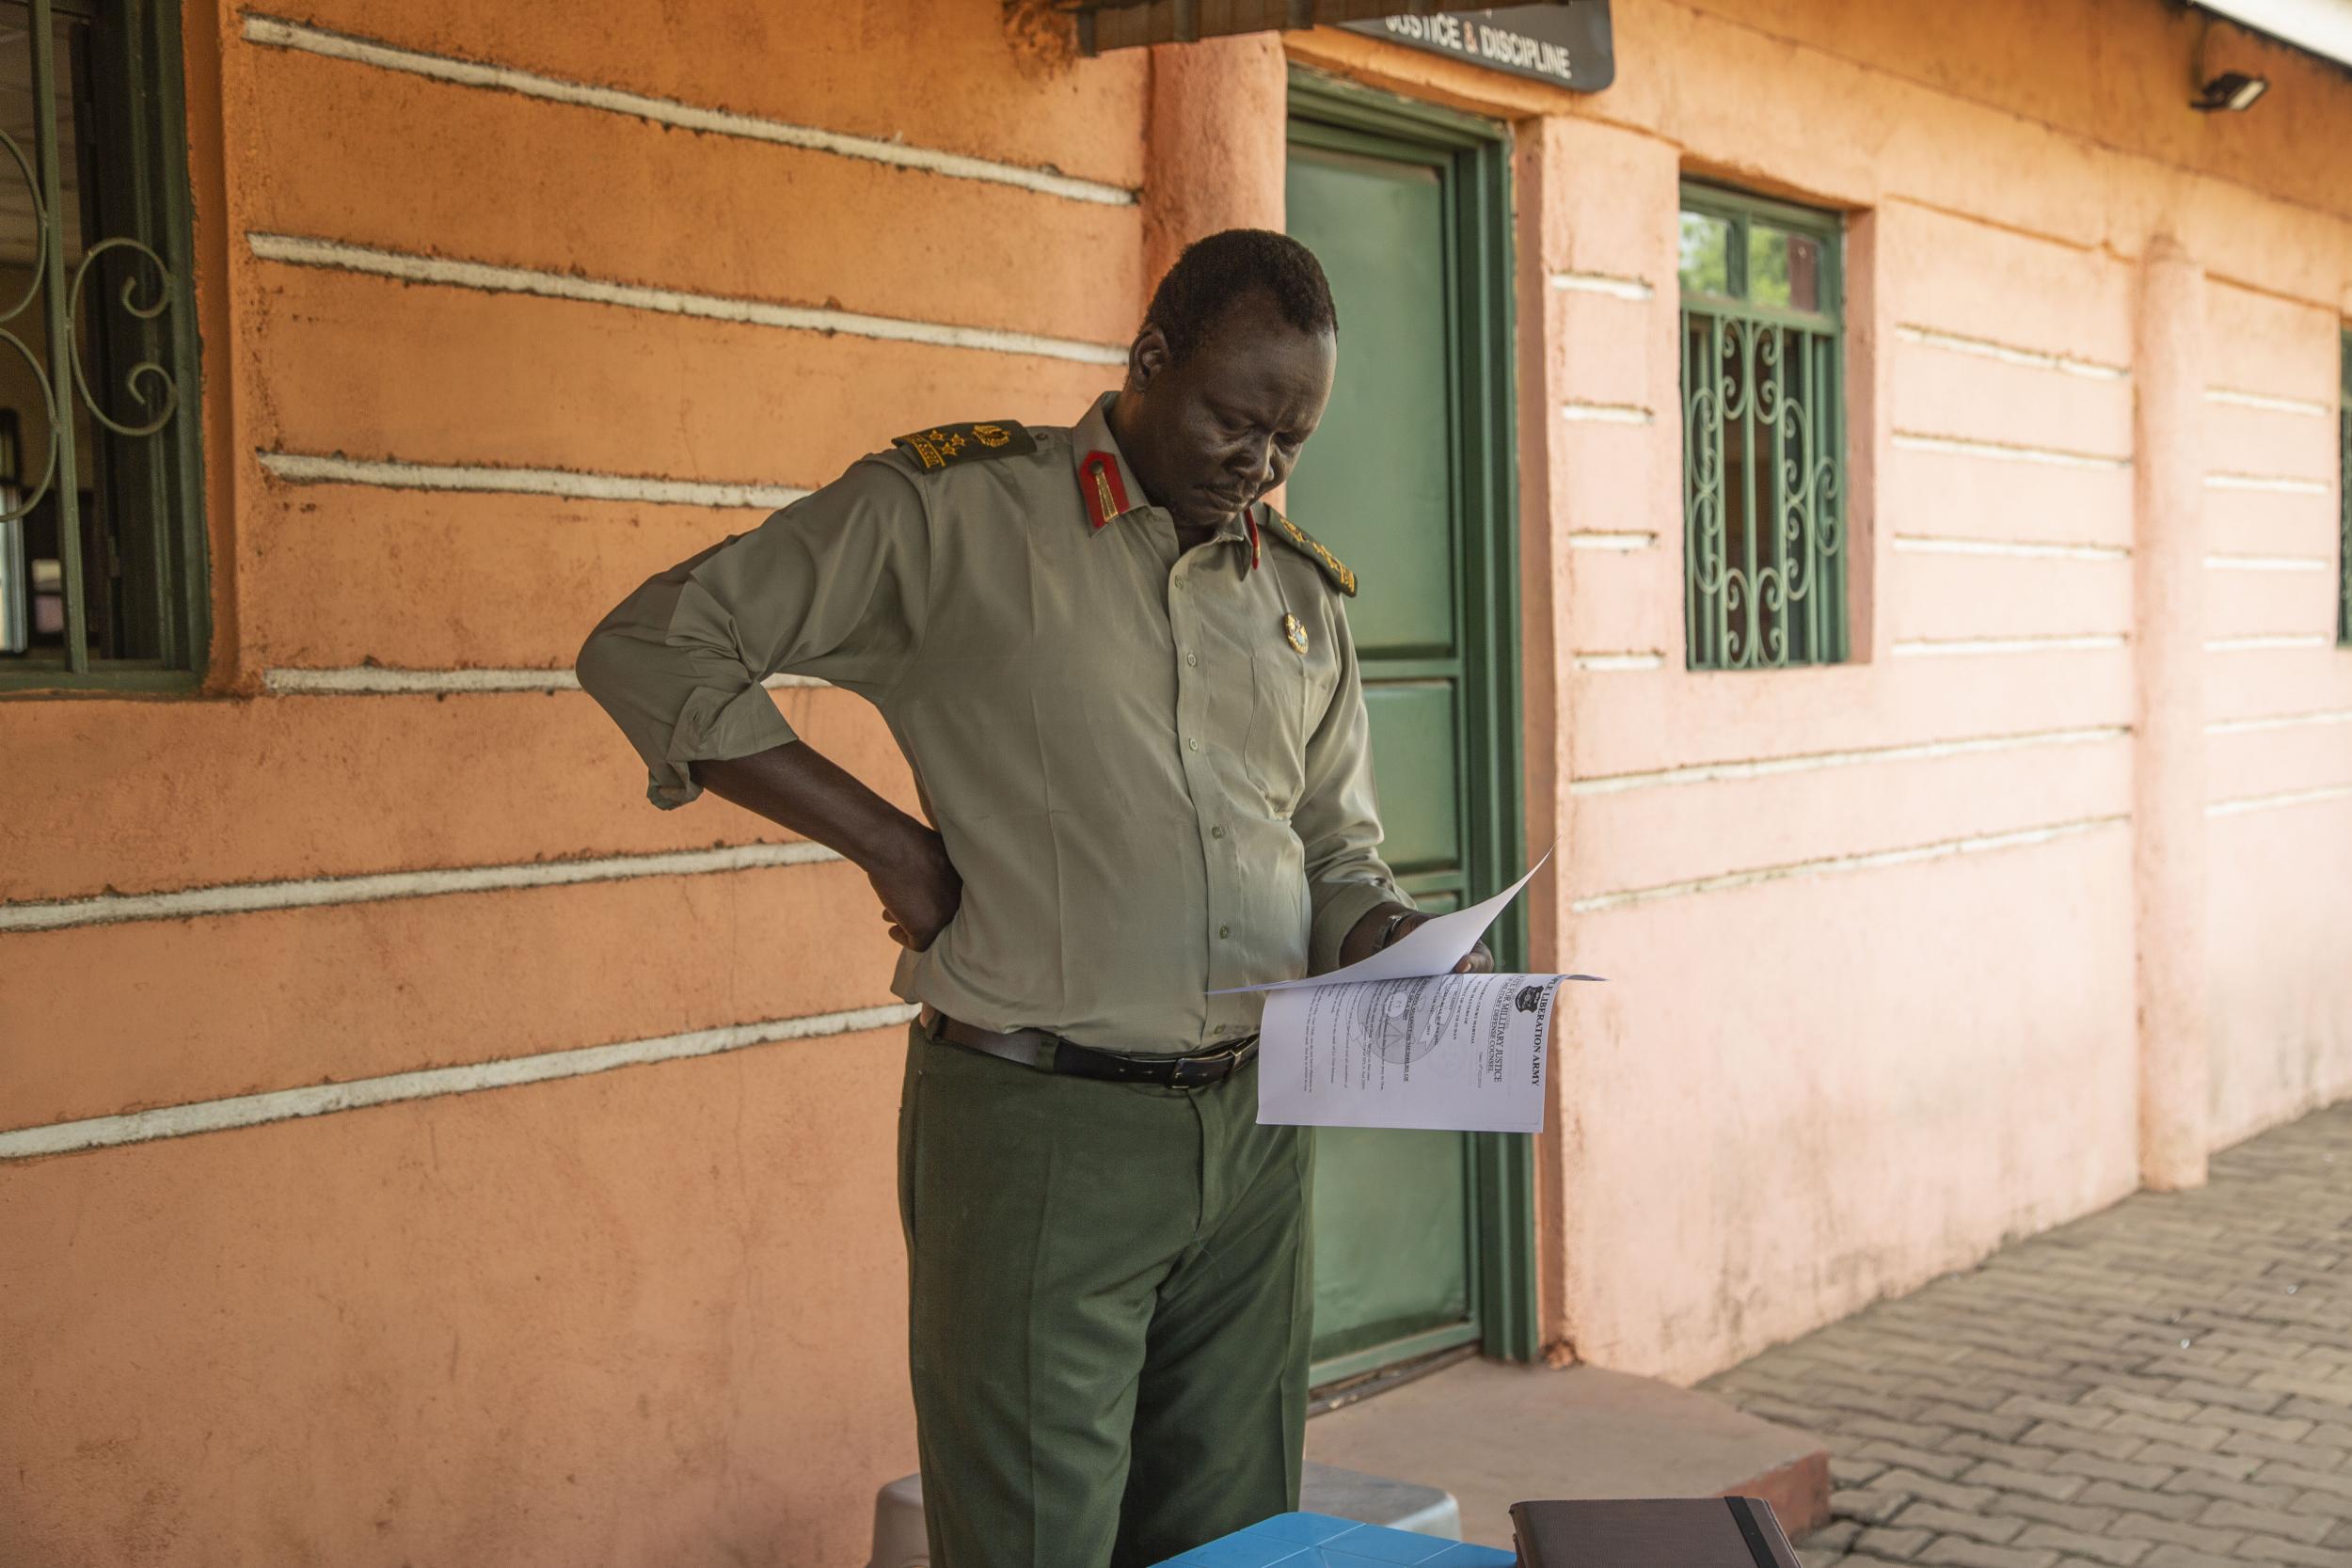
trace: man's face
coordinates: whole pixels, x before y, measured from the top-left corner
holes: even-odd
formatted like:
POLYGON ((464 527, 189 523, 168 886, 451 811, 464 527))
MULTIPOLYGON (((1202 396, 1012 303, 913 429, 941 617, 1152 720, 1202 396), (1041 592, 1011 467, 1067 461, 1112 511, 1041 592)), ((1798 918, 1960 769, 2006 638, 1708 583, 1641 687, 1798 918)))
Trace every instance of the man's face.
POLYGON ((1147 325, 1132 347, 1119 436, 1151 499, 1169 510, 1178 525, 1215 529, 1285 480, 1331 396, 1337 346, 1333 334, 1305 332, 1290 325, 1264 294, 1250 294, 1231 305, 1185 363, 1172 367, 1159 328, 1147 325))

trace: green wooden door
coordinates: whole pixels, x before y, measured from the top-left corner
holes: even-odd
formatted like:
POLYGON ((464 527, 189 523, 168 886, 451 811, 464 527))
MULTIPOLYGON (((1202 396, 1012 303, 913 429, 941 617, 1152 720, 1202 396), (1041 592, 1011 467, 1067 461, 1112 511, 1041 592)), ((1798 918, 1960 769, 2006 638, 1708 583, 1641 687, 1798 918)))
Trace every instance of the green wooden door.
MULTIPOLYGON (((1362 665, 1388 859, 1422 908, 1445 911, 1497 884, 1496 843, 1517 838, 1517 763, 1499 790, 1490 732, 1495 703, 1492 634, 1511 620, 1492 603, 1495 532, 1510 526, 1469 469, 1492 458, 1466 425, 1485 415, 1476 371, 1498 345, 1467 341, 1484 318, 1463 309, 1482 250, 1466 246, 1465 149, 1416 135, 1416 126, 1318 117, 1310 99, 1295 103, 1287 179, 1288 226, 1324 262, 1342 323, 1340 373, 1331 404, 1288 488, 1288 510, 1358 571, 1362 586, 1348 612, 1362 665)), ((1488 1275, 1481 1258, 1491 1171, 1480 1140, 1455 1133, 1326 1130, 1318 1133, 1315 1239, 1316 1382, 1327 1384, 1483 1338, 1488 1275)))

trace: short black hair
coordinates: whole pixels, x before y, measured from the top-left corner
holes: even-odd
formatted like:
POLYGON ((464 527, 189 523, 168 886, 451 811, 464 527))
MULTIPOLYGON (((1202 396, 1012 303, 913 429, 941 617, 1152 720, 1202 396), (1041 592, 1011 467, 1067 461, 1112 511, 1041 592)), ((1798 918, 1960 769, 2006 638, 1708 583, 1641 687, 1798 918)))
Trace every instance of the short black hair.
POLYGON ((1171 367, 1184 364, 1199 348, 1227 310, 1252 292, 1264 292, 1286 323, 1307 333, 1337 333, 1336 311, 1325 273, 1311 250, 1289 236, 1265 230, 1235 229, 1215 233, 1190 244, 1157 284, 1145 316, 1145 325, 1158 326, 1167 341, 1171 367))

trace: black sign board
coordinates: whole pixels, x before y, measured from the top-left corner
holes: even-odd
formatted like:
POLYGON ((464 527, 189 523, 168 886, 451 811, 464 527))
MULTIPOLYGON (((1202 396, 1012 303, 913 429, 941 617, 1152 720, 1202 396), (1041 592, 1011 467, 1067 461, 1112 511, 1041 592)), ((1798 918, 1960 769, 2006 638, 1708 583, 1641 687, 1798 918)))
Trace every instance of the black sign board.
POLYGON ((1615 71, 1608 0, 1568 0, 1564 4, 1544 4, 1397 16, 1343 24, 1346 29, 1501 71, 1532 77, 1581 91, 1598 91, 1611 85, 1615 71))

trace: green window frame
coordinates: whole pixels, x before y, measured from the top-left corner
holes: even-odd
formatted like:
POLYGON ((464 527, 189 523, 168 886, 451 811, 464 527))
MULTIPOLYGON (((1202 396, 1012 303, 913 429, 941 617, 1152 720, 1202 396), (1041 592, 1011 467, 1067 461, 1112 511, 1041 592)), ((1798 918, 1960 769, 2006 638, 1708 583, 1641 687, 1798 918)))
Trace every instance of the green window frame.
POLYGON ((24 107, 0 130, 0 689, 188 689, 199 679, 210 635, 203 517, 199 374, 180 7, 171 0, 0 0, 0 66, 24 107))
POLYGON ((2339 473, 2339 562, 2337 645, 2352 648, 2352 326, 2346 326, 2340 339, 2339 473))
POLYGON ((1843 351, 1843 222, 1838 215, 1687 181, 1682 187, 1679 227, 1687 659, 1692 670, 1737 670, 1838 663, 1849 658, 1845 509, 1846 439, 1843 351))

